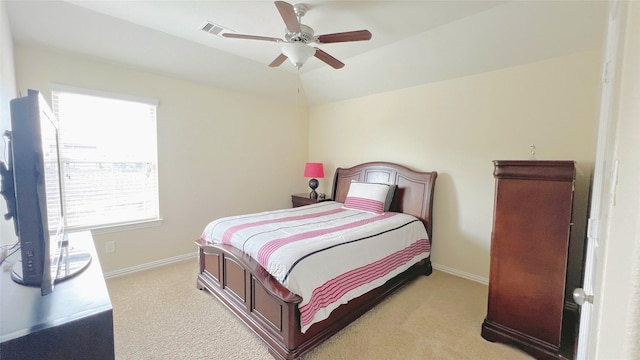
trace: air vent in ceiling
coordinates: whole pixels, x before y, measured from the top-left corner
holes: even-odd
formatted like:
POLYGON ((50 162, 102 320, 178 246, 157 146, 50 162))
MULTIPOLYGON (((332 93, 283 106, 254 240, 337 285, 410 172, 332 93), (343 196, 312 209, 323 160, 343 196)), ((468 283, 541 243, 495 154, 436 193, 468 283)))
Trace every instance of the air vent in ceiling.
POLYGON ((231 32, 230 30, 222 26, 209 21, 207 21, 202 24, 200 28, 204 31, 217 36, 222 36, 223 33, 231 32))

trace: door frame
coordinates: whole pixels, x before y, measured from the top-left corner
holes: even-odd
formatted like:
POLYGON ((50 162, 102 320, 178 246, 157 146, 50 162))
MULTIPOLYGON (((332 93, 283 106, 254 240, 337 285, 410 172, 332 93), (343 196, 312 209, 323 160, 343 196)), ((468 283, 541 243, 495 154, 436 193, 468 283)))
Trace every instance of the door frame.
POLYGON ((585 302, 581 308, 580 323, 576 359, 583 360, 593 358, 596 354, 596 342, 598 334, 599 317, 602 311, 600 300, 602 296, 601 290, 603 281, 606 250, 606 242, 608 237, 611 209, 615 200, 615 188, 617 180, 618 163, 615 157, 615 149, 618 120, 615 114, 615 107, 618 101, 617 89, 619 85, 618 75, 621 59, 621 41, 624 37, 624 20, 626 13, 626 1, 615 0, 609 3, 608 10, 607 29, 602 67, 602 82, 597 146, 588 224, 583 287, 586 294, 593 295, 593 303, 585 302))

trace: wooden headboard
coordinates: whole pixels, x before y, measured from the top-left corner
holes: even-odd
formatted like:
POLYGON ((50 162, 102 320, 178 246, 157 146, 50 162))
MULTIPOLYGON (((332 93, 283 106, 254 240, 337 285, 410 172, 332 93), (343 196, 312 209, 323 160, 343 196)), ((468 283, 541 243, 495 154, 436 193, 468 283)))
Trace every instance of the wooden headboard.
POLYGON ((352 180, 373 183, 384 183, 398 186, 390 210, 410 214, 422 220, 425 224, 430 239, 433 240, 432 227, 432 214, 434 189, 437 172, 418 172, 401 165, 385 162, 368 162, 348 168, 337 168, 334 177, 332 199, 344 203, 352 180))

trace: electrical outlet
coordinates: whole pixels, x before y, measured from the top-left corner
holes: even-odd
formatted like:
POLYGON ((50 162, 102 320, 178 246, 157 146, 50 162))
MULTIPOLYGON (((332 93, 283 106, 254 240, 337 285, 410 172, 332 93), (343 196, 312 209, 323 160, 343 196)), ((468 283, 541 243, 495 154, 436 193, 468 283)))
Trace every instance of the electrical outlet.
POLYGON ((105 242, 105 252, 107 253, 111 253, 115 252, 115 242, 113 241, 109 241, 105 242))

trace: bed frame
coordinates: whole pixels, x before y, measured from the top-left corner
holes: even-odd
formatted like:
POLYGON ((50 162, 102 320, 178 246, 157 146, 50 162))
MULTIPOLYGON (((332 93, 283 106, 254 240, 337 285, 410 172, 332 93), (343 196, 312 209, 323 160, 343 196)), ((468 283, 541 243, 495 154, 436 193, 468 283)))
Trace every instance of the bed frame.
MULTIPOLYGON (((429 275, 432 271, 430 258, 423 260, 379 287, 335 309, 327 319, 313 325, 304 333, 300 333, 300 314, 298 306, 302 298, 286 289, 252 258, 229 245, 210 245, 198 239, 200 268, 196 284, 199 289, 207 289, 233 312, 266 343, 271 354, 277 359, 297 359, 314 348, 365 313, 407 282, 422 274, 429 275)), ((397 188, 391 210, 407 213, 415 216, 423 221, 433 243, 432 218, 433 194, 437 172, 417 172, 397 164, 382 162, 370 162, 347 168, 338 168, 334 176, 332 199, 344 203, 351 180, 369 182, 395 184, 397 188)))

